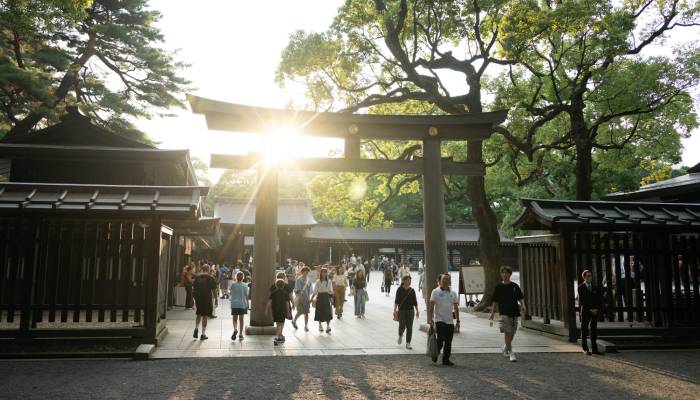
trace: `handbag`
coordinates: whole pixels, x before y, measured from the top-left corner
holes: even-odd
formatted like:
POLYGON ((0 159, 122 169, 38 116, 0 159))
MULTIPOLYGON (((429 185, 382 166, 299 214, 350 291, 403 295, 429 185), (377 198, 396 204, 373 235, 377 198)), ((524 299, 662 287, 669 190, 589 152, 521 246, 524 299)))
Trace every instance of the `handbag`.
POLYGON ((369 301, 369 296, 367 290, 364 290, 363 293, 364 301, 367 302, 369 301))
POLYGON ((431 325, 428 331, 428 334, 426 350, 426 355, 430 357, 433 362, 436 362, 439 354, 436 335, 432 325, 431 325))
POLYGON ((413 292, 413 288, 411 288, 409 292, 408 292, 400 303, 396 312, 394 312, 393 319, 395 321, 399 321, 398 314, 398 310, 402 309, 401 308, 401 307, 410 294, 413 292))

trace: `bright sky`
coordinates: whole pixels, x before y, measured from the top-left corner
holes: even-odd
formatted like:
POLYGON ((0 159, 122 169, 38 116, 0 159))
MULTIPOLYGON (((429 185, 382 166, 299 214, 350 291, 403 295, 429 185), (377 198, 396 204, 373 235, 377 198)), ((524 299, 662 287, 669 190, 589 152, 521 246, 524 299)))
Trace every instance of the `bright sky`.
MULTIPOLYGON (((282 49, 286 46, 290 34, 297 30, 322 31, 328 28, 342 0, 284 0, 266 1, 198 0, 195 7, 193 2, 166 0, 151 0, 151 7, 160 11, 164 15, 159 24, 169 49, 180 49, 179 59, 192 65, 182 74, 193 83, 195 94, 214 99, 252 105, 282 108, 291 99, 300 99, 302 93, 283 91, 274 83, 274 75, 282 49)), ((244 154, 259 149, 260 145, 256 135, 213 131, 208 130, 203 116, 193 114, 188 110, 177 110, 175 117, 138 121, 137 125, 163 148, 174 149, 190 149, 191 155, 209 163, 210 153, 244 154)), ((300 156, 326 156, 329 151, 342 148, 342 141, 334 139, 303 138, 290 150, 300 156)), ((683 164, 690 166, 700 162, 700 131, 696 130, 691 138, 684 140, 683 164)), ((217 180, 223 170, 211 170, 212 181, 217 180)), ((696 105, 700 107, 700 100, 696 95, 696 105)))

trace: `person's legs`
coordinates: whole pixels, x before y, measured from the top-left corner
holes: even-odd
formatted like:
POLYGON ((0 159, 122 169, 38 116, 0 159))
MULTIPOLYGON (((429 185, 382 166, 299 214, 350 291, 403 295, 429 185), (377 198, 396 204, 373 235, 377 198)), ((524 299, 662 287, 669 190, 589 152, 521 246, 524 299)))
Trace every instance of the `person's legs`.
POLYGON ((354 312, 355 316, 359 316, 361 315, 360 310, 360 300, 362 297, 361 289, 356 291, 356 295, 354 298, 354 312))
POLYGON ((403 335, 406 328, 406 323, 405 319, 404 314, 401 310, 398 311, 399 327, 399 344, 401 343, 401 339, 403 335))
POLYGON ((365 311, 365 303, 366 305, 365 296, 365 290, 367 289, 362 289, 362 294, 361 298, 360 307, 361 316, 364 317, 365 311))
POLYGON ((185 285, 186 293, 186 302, 185 306, 188 310, 189 309, 193 307, 193 294, 192 285, 185 285))
POLYGON ((585 311, 582 311, 581 326, 581 343, 583 351, 588 352, 589 350, 587 340, 589 333, 589 323, 591 323, 591 314, 585 311))
POLYGON ((435 322, 437 341, 438 352, 439 354, 442 349, 444 344, 445 338, 446 324, 442 322, 435 322))
POLYGON ((244 331, 244 315, 239 315, 238 318, 239 325, 240 329, 239 328, 241 335, 244 331))
POLYGON ((444 345, 442 362, 444 364, 449 362, 451 354, 451 343, 453 338, 454 330, 454 325, 450 324, 445 324, 444 331, 445 329, 444 338, 444 345))
POLYGON ((197 315, 196 318, 196 323, 193 335, 194 338, 198 338, 199 332, 199 325, 202 318, 202 316, 201 315, 197 315))
POLYGON ((341 287, 335 287, 334 293, 335 297, 335 312, 337 316, 342 314, 342 306, 344 299, 344 293, 343 293, 341 298, 341 287))
POLYGON ((512 344, 513 336, 514 336, 512 332, 505 332, 504 335, 504 340, 506 348, 506 349, 509 353, 512 352, 512 344))
POLYGON ((598 321, 596 316, 592 316, 590 324, 590 334, 592 346, 591 345, 593 353, 598 353, 597 338, 597 325, 598 321))
POLYGON ((406 343, 407 345, 411 343, 412 337, 412 328, 414 319, 414 315, 413 310, 405 310, 404 312, 403 310, 404 316, 404 322, 406 330, 406 343))

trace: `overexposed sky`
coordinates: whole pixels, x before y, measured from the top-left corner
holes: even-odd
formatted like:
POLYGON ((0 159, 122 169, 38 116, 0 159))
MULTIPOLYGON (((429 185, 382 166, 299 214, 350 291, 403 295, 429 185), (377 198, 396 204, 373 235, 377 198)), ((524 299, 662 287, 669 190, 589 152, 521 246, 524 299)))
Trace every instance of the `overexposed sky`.
MULTIPOLYGON (((262 0, 254 1, 232 0, 199 0, 195 2, 180 0, 151 0, 151 7, 160 11, 164 16, 158 24, 165 38, 167 49, 180 49, 178 59, 192 65, 182 73, 195 87, 194 94, 219 100, 252 105, 283 108, 289 99, 300 99, 303 93, 281 90, 274 81, 274 74, 282 51, 294 30, 321 31, 327 29, 341 4, 342 0, 262 0)), ((210 153, 245 154, 260 147, 256 135, 213 131, 208 130, 203 116, 192 114, 189 109, 175 110, 176 116, 137 121, 137 125, 163 148, 174 149, 190 149, 191 155, 209 163, 210 153)), ((302 156, 325 156, 330 150, 342 148, 342 141, 335 139, 303 138, 290 151, 302 156)), ((691 166, 700 162, 700 131, 696 130, 691 138, 683 141, 683 164, 691 166)), ((211 170, 211 177, 215 181, 223 170, 211 170)), ((696 105, 700 106, 700 99, 696 98, 696 105)))

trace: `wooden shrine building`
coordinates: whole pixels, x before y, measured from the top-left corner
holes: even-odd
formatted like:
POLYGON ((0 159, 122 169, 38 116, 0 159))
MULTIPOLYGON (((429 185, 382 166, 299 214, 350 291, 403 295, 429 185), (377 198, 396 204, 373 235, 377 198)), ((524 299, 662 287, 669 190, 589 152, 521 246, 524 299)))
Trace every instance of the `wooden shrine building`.
POLYGON ((114 132, 94 125, 73 108, 59 124, 32 133, 5 137, 0 140, 0 338, 94 337, 125 338, 153 344, 164 328, 167 311, 173 300, 173 287, 184 265, 197 247, 217 246, 219 238, 216 220, 202 218, 201 200, 209 188, 199 187, 186 150, 161 150, 132 139, 125 133, 114 132))
POLYGON ((524 210, 514 225, 521 229, 548 230, 551 234, 516 238, 519 248, 521 282, 529 311, 523 322, 524 327, 561 335, 576 342, 580 328, 577 316, 576 288, 583 270, 592 270, 594 282, 604 294, 603 311, 599 317, 599 337, 609 337, 612 342, 636 337, 645 343, 666 340, 697 340, 700 334, 700 203, 533 200, 523 199, 524 210))

